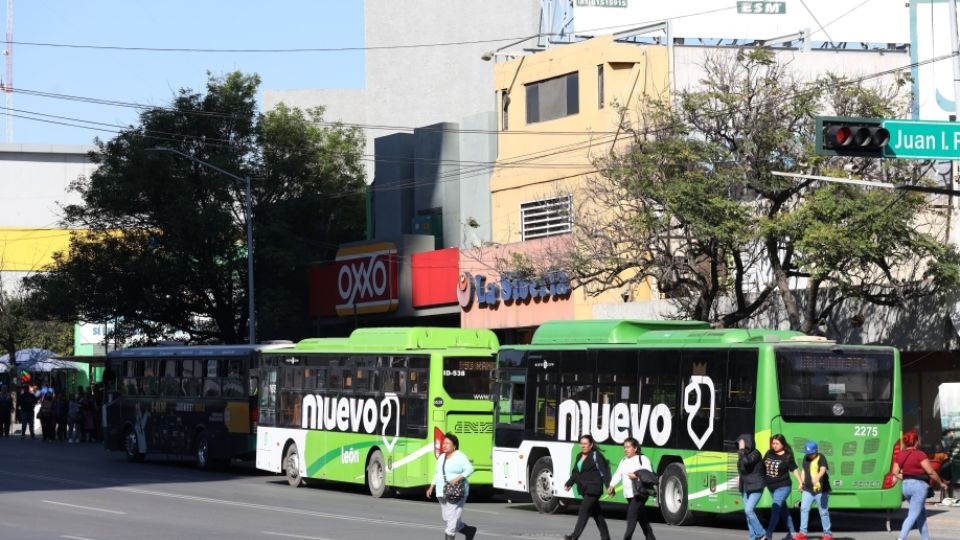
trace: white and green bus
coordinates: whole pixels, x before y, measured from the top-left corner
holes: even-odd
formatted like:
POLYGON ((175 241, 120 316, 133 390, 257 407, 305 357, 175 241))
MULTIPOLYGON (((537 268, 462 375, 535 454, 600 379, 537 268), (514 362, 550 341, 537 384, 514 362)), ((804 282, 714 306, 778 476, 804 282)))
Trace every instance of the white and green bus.
MULTIPOLYGON (((899 354, 893 347, 844 345, 795 332, 774 330, 714 329, 699 321, 555 321, 539 326, 530 345, 502 346, 498 358, 493 487, 529 493, 540 512, 553 512, 576 494, 563 491, 578 449, 577 439, 590 433, 610 462, 616 464, 623 457, 622 442, 629 436, 638 439, 661 479, 659 504, 665 520, 672 524, 688 523, 695 512, 724 513, 743 511, 738 486, 736 439, 742 433, 754 434, 758 449, 765 452, 772 434, 782 433, 798 452, 807 440, 817 441, 830 463, 831 509, 890 509, 901 507, 901 490, 890 471, 902 429, 899 354)), ((761 507, 770 505, 769 495, 763 496, 761 507)), ((791 495, 791 505, 799 502, 799 493, 791 495)), ((621 492, 611 500, 624 502, 621 492)))
POLYGON ((307 339, 291 347, 265 352, 260 371, 260 409, 256 448, 256 464, 259 469, 285 474, 290 485, 298 487, 313 479, 366 485, 373 496, 382 498, 397 489, 429 486, 444 433, 453 432, 476 469, 470 483, 490 486, 493 427, 490 387, 499 342, 490 330, 415 327, 411 328, 371 328, 355 330, 348 338, 307 339))

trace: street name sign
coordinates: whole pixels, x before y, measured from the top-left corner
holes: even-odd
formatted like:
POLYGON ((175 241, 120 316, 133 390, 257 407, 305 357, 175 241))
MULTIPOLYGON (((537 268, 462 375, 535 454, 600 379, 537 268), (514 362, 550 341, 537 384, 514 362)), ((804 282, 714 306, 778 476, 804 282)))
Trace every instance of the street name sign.
POLYGON ((889 131, 890 137, 888 144, 883 148, 883 158, 949 160, 960 159, 960 123, 952 122, 938 121, 884 120, 881 125, 889 131))

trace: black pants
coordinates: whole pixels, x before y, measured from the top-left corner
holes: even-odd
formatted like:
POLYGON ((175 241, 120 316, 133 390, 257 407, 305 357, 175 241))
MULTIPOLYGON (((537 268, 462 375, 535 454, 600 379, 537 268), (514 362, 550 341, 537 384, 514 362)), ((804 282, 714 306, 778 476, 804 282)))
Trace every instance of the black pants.
POLYGON ((50 416, 40 418, 42 433, 42 437, 44 441, 50 440, 51 441, 55 440, 55 425, 53 420, 50 416))
POLYGON ((574 531, 571 536, 575 540, 579 538, 583 531, 589 518, 592 517, 596 523, 600 533, 601 540, 609 540, 610 536, 608 528, 604 518, 602 514, 599 501, 601 495, 584 495, 581 501, 579 509, 578 516, 574 531))
POLYGON ((0 436, 9 436, 10 425, 10 414, 4 414, 0 413, 0 436))
POLYGON ((630 498, 627 511, 626 524, 626 529, 624 535, 624 540, 631 540, 637 523, 639 523, 642 530, 645 536, 646 540, 655 540, 655 536, 652 530, 646 510, 645 504, 648 498, 647 496, 630 498))

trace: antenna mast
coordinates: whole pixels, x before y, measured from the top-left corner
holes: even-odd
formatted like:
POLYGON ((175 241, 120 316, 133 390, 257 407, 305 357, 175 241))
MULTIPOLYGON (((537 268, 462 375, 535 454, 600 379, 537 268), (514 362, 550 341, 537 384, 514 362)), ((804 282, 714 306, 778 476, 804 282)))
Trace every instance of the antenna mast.
POLYGON ((13 33, 13 0, 7 0, 6 13, 6 47, 3 52, 6 66, 5 79, 0 86, 6 95, 6 143, 13 143, 13 33))

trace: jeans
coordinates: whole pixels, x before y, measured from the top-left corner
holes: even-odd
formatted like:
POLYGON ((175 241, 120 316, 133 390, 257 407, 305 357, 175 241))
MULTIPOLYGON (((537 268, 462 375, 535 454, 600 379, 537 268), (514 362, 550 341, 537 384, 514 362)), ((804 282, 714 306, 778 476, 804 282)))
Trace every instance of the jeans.
POLYGON ((771 519, 766 532, 766 536, 772 538, 777 526, 781 519, 786 522, 790 537, 796 532, 794 526, 790 510, 786 502, 792 490, 792 486, 788 485, 771 490, 773 500, 771 508, 771 519))
POLYGON ((595 520, 602 540, 610 540, 609 530, 602 514, 599 501, 601 495, 583 495, 578 512, 578 517, 574 531, 570 536, 575 540, 579 538, 586 526, 588 520, 591 516, 595 520))
POLYGON ((928 490, 928 484, 922 481, 913 479, 905 479, 902 484, 903 496, 908 499, 909 507, 908 514, 904 521, 898 539, 905 540, 915 524, 919 530, 920 534, 922 540, 929 540, 929 533, 926 519, 925 502, 928 490))
POLYGON ((809 516, 812 504, 815 500, 817 503, 823 531, 825 536, 832 536, 831 525, 828 508, 829 493, 826 492, 814 493, 803 491, 801 497, 800 532, 806 535, 808 531, 809 516))
POLYGON ((742 492, 742 496, 747 525, 751 540, 759 539, 764 537, 766 532, 755 511, 755 509, 761 498, 763 493, 761 490, 754 492, 742 492))
POLYGON ((649 519, 647 515, 645 506, 648 496, 630 498, 626 518, 626 529, 624 535, 624 540, 631 540, 637 523, 639 523, 644 534, 646 540, 655 540, 655 536, 651 527, 649 519))

